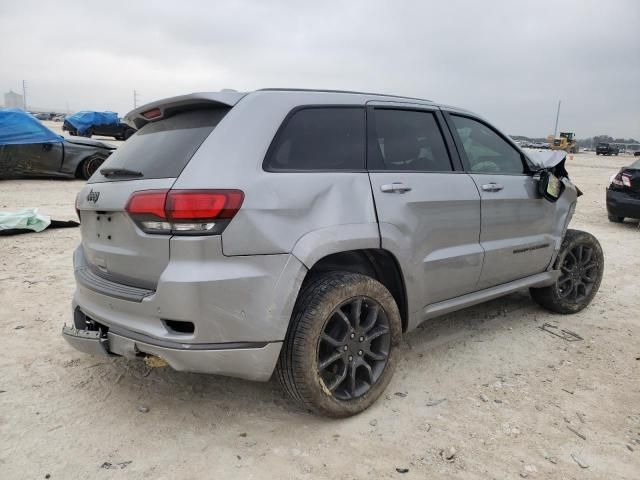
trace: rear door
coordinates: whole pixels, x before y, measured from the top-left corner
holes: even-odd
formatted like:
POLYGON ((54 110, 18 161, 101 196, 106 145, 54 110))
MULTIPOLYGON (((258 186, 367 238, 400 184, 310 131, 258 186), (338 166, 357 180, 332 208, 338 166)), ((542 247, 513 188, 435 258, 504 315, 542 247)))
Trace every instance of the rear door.
POLYGON ((137 191, 170 189, 175 181, 196 151, 230 109, 230 107, 219 106, 215 108, 203 108, 181 112, 147 124, 110 156, 79 194, 77 203, 81 218, 82 246, 88 266, 96 274, 112 281, 137 287, 154 289, 169 260, 170 235, 146 234, 136 225, 124 210, 132 193, 137 191), (109 170, 116 173, 104 175, 109 170))
POLYGON ((523 154, 495 129, 480 119, 464 114, 446 113, 447 119, 466 169, 475 183, 481 195, 481 228, 480 243, 485 252, 484 261, 478 289, 494 286, 544 271, 550 262, 554 249, 554 237, 555 205, 540 197, 537 192, 537 179, 528 171, 523 154))
POLYGON ((480 221, 480 196, 472 179, 462 171, 458 158, 451 151, 452 145, 439 110, 425 105, 385 103, 368 103, 367 115, 368 137, 367 161, 380 227, 382 247, 394 253, 404 271, 408 292, 410 313, 414 312, 429 304, 474 291, 481 271, 483 253, 479 243, 480 221))

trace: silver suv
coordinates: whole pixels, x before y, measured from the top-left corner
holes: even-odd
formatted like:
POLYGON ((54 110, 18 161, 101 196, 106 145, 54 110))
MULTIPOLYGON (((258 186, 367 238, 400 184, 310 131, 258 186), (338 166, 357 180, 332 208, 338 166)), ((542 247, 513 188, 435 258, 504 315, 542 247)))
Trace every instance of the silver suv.
POLYGON ((540 163, 485 120, 469 112, 420 99, 354 92, 271 89, 247 93, 229 92, 189 94, 152 103, 131 112, 126 120, 139 131, 109 157, 78 195, 76 205, 81 220, 82 243, 73 256, 77 286, 73 302, 73 325, 63 329, 63 336, 77 349, 93 354, 138 357, 182 371, 212 373, 266 382, 275 372, 290 396, 306 407, 327 416, 348 416, 369 407, 390 383, 402 335, 425 320, 528 287, 535 301, 557 313, 574 313, 587 306, 600 286, 604 260, 598 241, 587 233, 567 229, 579 191, 569 180, 561 162, 540 163))

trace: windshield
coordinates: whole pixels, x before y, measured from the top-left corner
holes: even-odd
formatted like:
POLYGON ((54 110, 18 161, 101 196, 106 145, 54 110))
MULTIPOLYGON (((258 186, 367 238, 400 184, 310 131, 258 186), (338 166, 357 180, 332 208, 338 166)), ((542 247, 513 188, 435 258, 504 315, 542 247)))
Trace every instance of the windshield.
POLYGON ((117 181, 136 179, 177 178, 196 151, 231 108, 217 108, 196 110, 177 114, 168 118, 146 124, 111 155, 96 174, 92 182, 117 181))

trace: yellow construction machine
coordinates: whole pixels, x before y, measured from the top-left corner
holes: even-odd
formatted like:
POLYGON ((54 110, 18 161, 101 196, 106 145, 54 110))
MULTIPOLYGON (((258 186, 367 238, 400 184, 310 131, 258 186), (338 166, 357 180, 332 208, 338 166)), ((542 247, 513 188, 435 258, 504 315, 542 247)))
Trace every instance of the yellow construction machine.
POLYGON ((578 147, 574 132, 560 132, 559 138, 556 138, 552 135, 547 136, 547 140, 552 150, 563 150, 569 153, 578 153, 578 147))

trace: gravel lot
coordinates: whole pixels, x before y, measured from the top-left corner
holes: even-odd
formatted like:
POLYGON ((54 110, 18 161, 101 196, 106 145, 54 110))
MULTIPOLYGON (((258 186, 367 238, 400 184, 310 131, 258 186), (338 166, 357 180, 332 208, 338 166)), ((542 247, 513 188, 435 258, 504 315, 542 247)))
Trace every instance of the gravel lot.
MULTIPOLYGON (((308 415, 286 399, 275 380, 265 384, 149 368, 140 363, 89 357, 70 348, 59 334, 64 321, 70 322, 70 302, 74 288, 71 255, 80 238, 78 229, 57 230, 0 239, 0 479, 77 478, 330 478, 464 478, 639 479, 640 471, 640 231, 637 223, 611 224, 606 218, 604 188, 619 166, 631 162, 629 157, 600 157, 584 153, 567 163, 574 182, 584 191, 571 226, 596 234, 603 246, 606 259, 605 278, 592 306, 573 316, 554 316, 536 306, 525 291, 428 322, 405 337, 398 369, 385 395, 368 412, 340 422, 308 415), (583 336, 583 341, 568 342, 539 329, 546 321, 583 336)), ((57 219, 75 219, 74 198, 82 181, 0 181, 0 210, 35 206, 57 219)))

